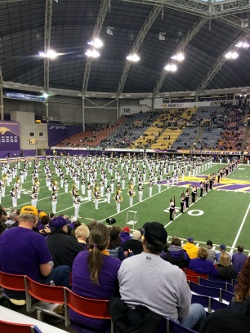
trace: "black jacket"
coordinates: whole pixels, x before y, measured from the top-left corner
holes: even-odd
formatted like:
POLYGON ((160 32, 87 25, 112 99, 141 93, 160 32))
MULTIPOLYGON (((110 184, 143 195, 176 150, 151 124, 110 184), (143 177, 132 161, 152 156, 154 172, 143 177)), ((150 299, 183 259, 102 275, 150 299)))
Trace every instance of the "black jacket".
POLYGON ((115 297, 110 300, 109 309, 111 316, 115 329, 115 333, 154 333, 158 331, 158 329, 165 325, 166 320, 159 315, 151 311, 144 306, 136 306, 135 309, 132 309, 124 302, 118 297, 115 297))
POLYGON ((74 236, 70 236, 65 233, 62 229, 56 229, 52 231, 52 232, 46 239, 48 247, 54 262, 55 267, 56 267, 60 265, 67 265, 71 267, 72 267, 74 259, 79 252, 83 250, 83 247, 77 240, 74 236))

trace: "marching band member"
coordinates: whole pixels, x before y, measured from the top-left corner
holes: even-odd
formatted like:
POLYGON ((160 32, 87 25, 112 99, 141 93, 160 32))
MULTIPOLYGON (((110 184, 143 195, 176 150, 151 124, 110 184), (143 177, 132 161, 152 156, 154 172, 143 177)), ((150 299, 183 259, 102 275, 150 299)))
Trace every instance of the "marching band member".
POLYGON ((187 187, 185 194, 185 199, 186 209, 189 208, 189 190, 187 187))
POLYGON ((130 184, 129 189, 127 193, 129 197, 130 205, 131 208, 133 205, 133 198, 136 194, 135 190, 134 192, 134 187, 135 186, 131 185, 130 184))
POLYGON ((112 176, 110 180, 111 188, 111 193, 114 193, 114 179, 112 176))
POLYGON ((102 179, 100 182, 100 196, 103 197, 104 195, 104 183, 102 179))
POLYGON ((170 213, 170 221, 173 221, 173 215, 175 212, 175 202, 171 197, 170 201, 170 205, 169 209, 170 213))
POLYGON ((100 196, 99 187, 98 188, 97 183, 94 188, 93 195, 95 202, 95 209, 98 210, 99 200, 100 196))
POLYGON ((149 197, 152 197, 153 183, 152 179, 150 179, 148 184, 149 186, 149 197))
POLYGON ((74 201, 75 196, 79 194, 78 191, 78 190, 75 184, 72 185, 71 193, 73 201, 74 201))
POLYGON ((17 193, 15 189, 16 188, 12 188, 12 191, 11 189, 10 193, 12 200, 12 205, 13 207, 17 207, 17 193))
POLYGON ((125 189, 125 174, 123 173, 121 177, 122 181, 122 189, 125 189))
POLYGON ((82 195, 85 195, 86 184, 84 178, 82 178, 81 181, 81 187, 82 195))
POLYGON ((184 213, 184 209, 185 199, 185 195, 186 194, 182 193, 180 199, 181 213, 184 213))
POLYGON ((38 196, 39 195, 35 192, 36 193, 32 193, 30 197, 31 199, 31 205, 35 207, 37 206, 38 196))
POLYGON ((21 181, 19 177, 16 178, 16 182, 14 186, 14 187, 17 193, 17 198, 20 199, 21 197, 21 192, 22 186, 21 181))
POLYGON ((170 176, 168 173, 166 177, 167 183, 167 189, 169 189, 170 185, 170 176))
POLYGON ((67 176, 64 180, 64 187, 65 193, 68 193, 69 182, 67 176))
POLYGON ((56 214, 54 213, 56 213, 57 199, 57 192, 52 192, 51 196, 52 208, 52 213, 56 214))
POLYGON ((157 182, 158 188, 158 193, 162 192, 161 191, 161 187, 162 183, 159 177, 157 182))
POLYGON ((107 187, 105 192, 106 192, 107 203, 110 204, 111 196, 111 187, 109 186, 107 187))
POLYGON ((5 197, 5 193, 6 185, 7 185, 6 178, 7 178, 5 174, 4 174, 1 182, 2 184, 1 188, 2 186, 2 197, 5 197))
POLYGON ((60 174, 60 187, 63 188, 64 186, 64 174, 62 171, 60 174))
POLYGON ((202 180, 200 183, 200 197, 204 196, 203 195, 204 187, 204 183, 202 180))
POLYGON ((197 194, 197 189, 196 185, 193 185, 192 188, 192 194, 191 192, 192 198, 192 203, 195 203, 195 199, 197 194))
POLYGON ((87 189, 88 201, 91 201, 91 197, 92 187, 90 183, 90 181, 87 186, 87 189))
POLYGON ((77 193, 74 198, 74 204, 73 204, 75 209, 74 214, 75 217, 79 217, 79 213, 80 205, 81 202, 79 197, 77 193))
POLYGON ((142 183, 139 183, 138 187, 139 201, 140 202, 142 202, 143 192, 143 190, 144 188, 142 183))
POLYGON ((58 191, 57 180, 53 180, 52 183, 51 189, 52 193, 57 193, 58 191))
POLYGON ((116 203, 116 209, 117 213, 120 213, 120 204, 123 200, 123 199, 121 195, 121 190, 117 190, 115 195, 114 199, 116 203))
POLYGON ((40 188, 39 190, 39 181, 40 180, 36 179, 34 185, 32 187, 32 194, 35 193, 37 193, 37 197, 38 196, 40 188))

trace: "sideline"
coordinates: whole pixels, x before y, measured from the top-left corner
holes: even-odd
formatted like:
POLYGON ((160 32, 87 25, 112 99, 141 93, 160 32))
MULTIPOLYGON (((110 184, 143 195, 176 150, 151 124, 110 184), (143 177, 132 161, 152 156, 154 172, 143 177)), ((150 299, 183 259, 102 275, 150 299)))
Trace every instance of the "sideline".
POLYGON ((237 234, 234 241, 230 251, 230 253, 233 253, 233 251, 238 240, 240 234, 244 225, 248 214, 250 209, 250 204, 249 204, 243 219, 237 234))

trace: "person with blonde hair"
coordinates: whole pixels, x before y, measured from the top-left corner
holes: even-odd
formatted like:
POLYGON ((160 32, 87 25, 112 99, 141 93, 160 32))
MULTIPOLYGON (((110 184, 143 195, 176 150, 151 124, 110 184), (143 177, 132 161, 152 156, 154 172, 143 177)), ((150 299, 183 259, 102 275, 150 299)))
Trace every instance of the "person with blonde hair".
POLYGON ((191 259, 189 263, 188 268, 198 273, 207 274, 212 274, 216 275, 217 272, 215 267, 211 260, 208 260, 208 252, 206 248, 202 247, 201 246, 198 250, 198 258, 191 259))
POLYGON ((232 279, 232 278, 236 279, 237 277, 237 272, 231 263, 231 257, 225 252, 220 254, 219 264, 215 266, 217 271, 215 275, 219 278, 224 279, 232 279))
POLYGON ((76 228, 75 233, 75 237, 76 237, 78 242, 81 243, 84 249, 87 249, 88 245, 87 243, 87 239, 89 238, 90 231, 88 227, 84 224, 82 224, 76 228))
MULTIPOLYGON (((116 294, 118 293, 117 275, 121 262, 118 258, 110 257, 107 249, 110 239, 110 231, 103 223, 97 223, 90 232, 89 243, 90 248, 89 251, 81 251, 75 258, 72 269, 72 291, 77 294, 88 298, 108 300, 116 294)), ((77 332, 100 332, 107 333, 110 329, 110 323, 106 320, 94 319, 82 316, 70 309, 70 315, 72 326, 77 332)))

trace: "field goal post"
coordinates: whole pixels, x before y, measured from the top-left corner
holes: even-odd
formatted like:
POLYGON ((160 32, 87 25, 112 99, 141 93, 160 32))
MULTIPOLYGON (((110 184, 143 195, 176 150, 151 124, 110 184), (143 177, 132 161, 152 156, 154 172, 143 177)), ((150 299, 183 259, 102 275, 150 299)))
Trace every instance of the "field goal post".
POLYGON ((139 226, 138 215, 137 211, 133 211, 129 210, 130 211, 127 211, 126 221, 126 225, 130 227, 131 230, 135 230, 135 225, 137 225, 136 227, 138 230, 139 226))

